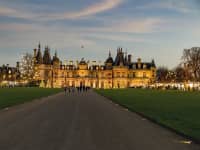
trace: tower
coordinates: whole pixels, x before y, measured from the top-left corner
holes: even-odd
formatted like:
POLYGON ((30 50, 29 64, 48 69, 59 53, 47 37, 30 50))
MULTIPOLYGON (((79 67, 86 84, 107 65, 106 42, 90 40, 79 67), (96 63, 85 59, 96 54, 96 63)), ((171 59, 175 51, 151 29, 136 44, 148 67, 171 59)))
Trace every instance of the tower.
POLYGON ((117 53, 117 55, 115 59, 114 65, 117 66, 124 66, 125 64, 124 54, 122 50, 122 48, 118 48, 117 53))
POLYGON ((58 67, 60 65, 60 61, 57 55, 57 51, 55 51, 55 53, 53 57, 52 64, 53 62, 53 65, 58 67))
POLYGON ((113 58, 111 57, 111 53, 109 49, 109 55, 106 61, 105 62, 106 69, 111 69, 113 64, 113 58))
POLYGON ((43 57, 43 64, 45 64, 50 65, 51 63, 50 49, 47 47, 49 46, 45 47, 45 49, 43 57))
MULTIPOLYGON (((42 54, 40 49, 38 49, 36 57, 36 63, 38 64, 42 64, 43 63, 42 54)), ((38 46, 38 48, 39 48, 39 47, 38 46)))

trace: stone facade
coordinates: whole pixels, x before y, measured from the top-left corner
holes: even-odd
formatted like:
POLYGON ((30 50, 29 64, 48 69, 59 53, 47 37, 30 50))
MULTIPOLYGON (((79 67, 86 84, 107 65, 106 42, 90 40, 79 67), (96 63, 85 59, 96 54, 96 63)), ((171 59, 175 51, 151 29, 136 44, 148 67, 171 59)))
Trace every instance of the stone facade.
POLYGON ((154 82, 156 77, 156 68, 154 60, 151 62, 142 62, 140 58, 135 62, 132 62, 131 55, 127 55, 127 54, 123 52, 122 48, 118 48, 117 53, 114 61, 110 52, 108 57, 103 65, 98 65, 96 61, 91 62, 87 61, 87 63, 83 58, 79 61, 74 62, 70 60, 68 64, 63 64, 58 57, 56 52, 52 59, 51 57, 49 47, 47 47, 45 49, 43 57, 42 55, 40 43, 37 49, 34 49, 34 64, 35 62, 34 69, 35 69, 34 80, 41 84, 39 86, 58 88, 71 86, 76 87, 85 86, 93 88, 102 88, 106 89, 115 88, 125 88, 132 87, 145 86, 150 84, 154 82))
POLYGON ((9 82, 14 82, 20 79, 19 64, 19 62, 17 62, 17 66, 15 67, 11 67, 7 64, 8 65, 2 65, 0 68, 0 85, 5 84, 7 84, 9 82))

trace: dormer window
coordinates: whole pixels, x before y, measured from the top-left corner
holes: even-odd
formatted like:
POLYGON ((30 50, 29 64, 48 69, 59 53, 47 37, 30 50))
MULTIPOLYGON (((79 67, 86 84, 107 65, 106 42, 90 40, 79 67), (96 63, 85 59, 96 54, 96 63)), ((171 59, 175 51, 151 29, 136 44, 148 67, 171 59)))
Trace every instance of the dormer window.
POLYGON ((132 66, 133 69, 136 69, 136 65, 134 63, 132 66))
POLYGON ((139 62, 138 66, 138 69, 141 69, 141 64, 139 62))

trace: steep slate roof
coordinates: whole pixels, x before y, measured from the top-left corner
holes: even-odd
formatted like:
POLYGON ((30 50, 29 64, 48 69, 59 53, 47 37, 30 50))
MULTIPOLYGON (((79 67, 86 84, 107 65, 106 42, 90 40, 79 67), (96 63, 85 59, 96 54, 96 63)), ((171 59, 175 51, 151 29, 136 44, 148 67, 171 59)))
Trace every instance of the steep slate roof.
POLYGON ((0 73, 3 73, 8 74, 10 69, 11 73, 12 74, 13 74, 17 72, 17 68, 13 67, 2 66, 1 68, 0 66, 0 73))
POLYGON ((46 64, 51 64, 51 62, 50 49, 47 47, 46 47, 44 52, 43 59, 43 63, 46 64))
POLYGON ((126 64, 123 51, 122 52, 122 48, 119 48, 117 51, 117 55, 115 59, 114 66, 119 66, 120 64, 125 65, 126 64))
POLYGON ((109 55, 106 61, 105 62, 105 63, 109 63, 113 64, 114 63, 113 59, 111 55, 111 52, 109 50, 109 55))
POLYGON ((54 64, 54 62, 58 62, 59 64, 60 61, 58 57, 57 56, 57 52, 55 52, 55 56, 54 54, 52 61, 54 64))
POLYGON ((86 65, 87 64, 85 60, 84 59, 83 57, 79 63, 81 65, 86 65))

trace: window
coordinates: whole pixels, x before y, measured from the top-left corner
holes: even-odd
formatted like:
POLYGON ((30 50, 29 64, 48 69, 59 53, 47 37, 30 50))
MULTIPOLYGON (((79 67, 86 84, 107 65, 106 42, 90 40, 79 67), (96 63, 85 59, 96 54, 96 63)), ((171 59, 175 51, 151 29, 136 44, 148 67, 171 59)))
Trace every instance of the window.
POLYGON ((134 69, 136 69, 136 65, 134 63, 132 67, 134 69))
POLYGON ((136 73, 134 71, 132 76, 133 76, 134 79, 136 77, 136 73))
POLYGON ((96 73, 94 71, 93 76, 93 77, 97 77, 96 73))
POLYGON ((101 88, 104 88, 104 82, 102 80, 101 84, 101 88))
POLYGON ((146 72, 143 72, 143 77, 146 78, 146 72))
POLYGON ((120 77, 120 72, 117 72, 117 77, 120 77))
POLYGON ((122 76, 123 77, 125 77, 125 73, 123 71, 122 76))
POLYGON ((102 79, 104 77, 104 73, 102 71, 101 75, 102 79))

